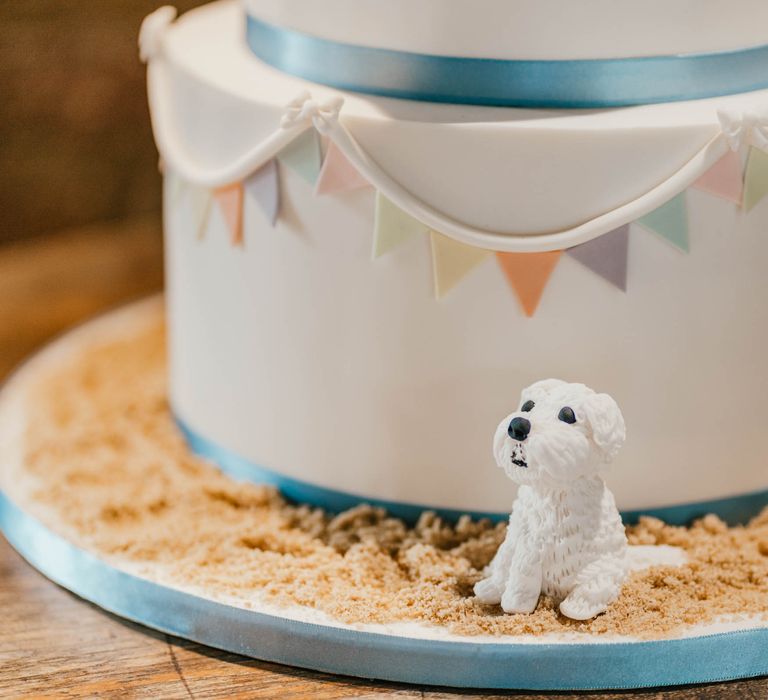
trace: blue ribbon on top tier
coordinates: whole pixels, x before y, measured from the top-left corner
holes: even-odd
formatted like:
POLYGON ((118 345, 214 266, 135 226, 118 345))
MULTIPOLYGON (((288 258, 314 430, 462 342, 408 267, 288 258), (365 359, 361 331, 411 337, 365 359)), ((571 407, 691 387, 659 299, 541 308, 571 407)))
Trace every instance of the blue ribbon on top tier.
POLYGON ((541 108, 601 108, 688 100, 746 92, 768 87, 768 45, 721 52, 606 59, 551 60, 508 60, 430 55, 335 42, 264 22, 249 15, 247 19, 247 42, 253 53, 266 63, 286 73, 314 82, 361 93, 423 101, 494 106, 541 108))

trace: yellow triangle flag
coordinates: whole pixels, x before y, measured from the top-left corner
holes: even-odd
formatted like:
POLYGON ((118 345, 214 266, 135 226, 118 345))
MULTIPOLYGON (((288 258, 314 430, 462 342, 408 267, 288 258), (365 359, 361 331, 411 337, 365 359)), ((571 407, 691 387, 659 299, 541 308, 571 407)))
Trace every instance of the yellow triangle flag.
POLYGON ((498 262, 507 279, 510 286, 518 297, 526 316, 533 317, 546 285, 561 255, 562 250, 537 253, 510 253, 496 252, 498 262))
POLYGON ((430 231, 430 238, 432 253, 435 298, 441 299, 463 278, 473 269, 491 255, 492 251, 467 245, 434 231, 430 231))
POLYGON ((765 152, 755 147, 751 147, 749 153, 746 169, 744 188, 744 192, 743 207, 745 211, 750 211, 768 192, 768 153, 765 152))
POLYGON ((214 190, 214 196, 221 210, 224 219, 230 234, 230 241, 233 246, 242 246, 244 241, 243 236, 243 184, 239 182, 214 190))
POLYGON ((167 171, 165 174, 166 185, 169 199, 171 205, 174 205, 178 203, 187 190, 189 183, 172 171, 167 171))
POLYGON ((372 257, 377 258, 392 250, 418 234, 425 234, 429 232, 429 228, 401 210, 381 193, 376 192, 374 235, 372 257))
POLYGON ((195 233, 197 239, 202 240, 206 234, 210 214, 213 196, 210 190, 197 186, 190 185, 189 189, 190 195, 189 199, 195 233))

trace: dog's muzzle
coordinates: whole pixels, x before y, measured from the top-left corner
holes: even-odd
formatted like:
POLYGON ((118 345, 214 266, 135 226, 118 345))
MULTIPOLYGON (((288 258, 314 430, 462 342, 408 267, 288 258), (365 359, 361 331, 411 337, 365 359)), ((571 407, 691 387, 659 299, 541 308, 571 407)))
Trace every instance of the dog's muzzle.
POLYGON ((526 459, 525 451, 522 443, 518 442, 512 447, 510 458, 511 463, 518 467, 527 468, 528 466, 526 459))

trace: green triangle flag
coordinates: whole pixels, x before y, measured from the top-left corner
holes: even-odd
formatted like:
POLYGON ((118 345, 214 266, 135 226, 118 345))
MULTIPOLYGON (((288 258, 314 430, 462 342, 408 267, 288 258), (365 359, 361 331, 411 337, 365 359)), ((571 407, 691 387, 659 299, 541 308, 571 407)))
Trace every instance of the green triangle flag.
POLYGON ((768 153, 765 152, 755 147, 751 147, 748 158, 746 169, 744 190, 743 207, 745 211, 751 210, 768 192, 768 153))
POLYGON ((315 128, 309 128, 288 145, 278 154, 277 159, 284 166, 295 172, 310 184, 314 186, 319 175, 322 163, 322 157, 319 136, 315 128))
POLYGON ((638 224, 662 237, 684 252, 689 252, 687 211, 685 193, 682 192, 655 210, 636 220, 638 224))
POLYGON ((376 193, 374 235, 372 257, 374 259, 384 255, 418 234, 425 234, 429 232, 428 227, 404 212, 378 191, 376 193))
POLYGON ((463 278, 473 269, 487 258, 492 255, 492 251, 471 246, 454 240, 434 231, 430 231, 434 280, 435 297, 440 300, 463 278))

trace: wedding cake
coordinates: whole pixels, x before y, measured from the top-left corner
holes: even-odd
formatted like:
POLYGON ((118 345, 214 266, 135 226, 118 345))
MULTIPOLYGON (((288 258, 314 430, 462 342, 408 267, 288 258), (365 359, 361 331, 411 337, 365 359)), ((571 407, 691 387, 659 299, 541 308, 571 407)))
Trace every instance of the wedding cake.
POLYGON ((757 0, 662 1, 464 0, 327 0, 221 0, 177 18, 165 7, 146 20, 140 44, 148 66, 152 118, 164 176, 171 407, 192 448, 237 477, 275 484, 290 498, 336 511, 364 501, 414 519, 423 509, 507 517, 515 491, 493 460, 489 429, 517 407, 520 388, 549 375, 584 383, 615 396, 626 418, 627 441, 608 479, 625 519, 643 511, 678 523, 712 510, 733 521, 744 520, 768 502, 768 448, 764 437, 768 334, 768 203, 768 4, 757 0))
POLYGON ((17 551, 52 581, 110 612, 164 634, 266 661, 337 674, 430 686, 573 691, 690 685, 768 674, 768 444, 765 439, 768 318, 768 3, 758 0, 401 0, 220 0, 183 15, 166 6, 147 17, 139 35, 164 186, 166 294, 112 311, 67 333, 26 361, 0 391, 0 530, 17 551))

